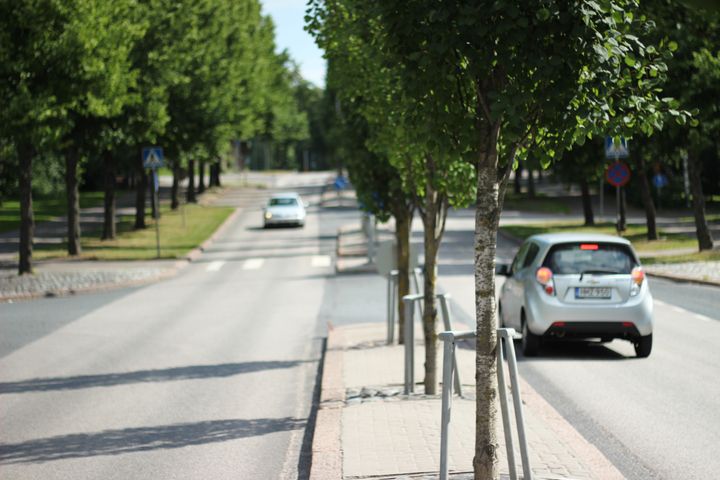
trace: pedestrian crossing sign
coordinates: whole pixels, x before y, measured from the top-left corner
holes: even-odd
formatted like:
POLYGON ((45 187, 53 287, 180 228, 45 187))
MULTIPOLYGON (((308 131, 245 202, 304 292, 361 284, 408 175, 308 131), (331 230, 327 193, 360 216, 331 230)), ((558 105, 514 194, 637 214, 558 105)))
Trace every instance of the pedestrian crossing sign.
POLYGON ((160 168, 164 166, 164 162, 163 149, 160 147, 147 147, 142 150, 143 167, 146 168, 155 169, 160 168))

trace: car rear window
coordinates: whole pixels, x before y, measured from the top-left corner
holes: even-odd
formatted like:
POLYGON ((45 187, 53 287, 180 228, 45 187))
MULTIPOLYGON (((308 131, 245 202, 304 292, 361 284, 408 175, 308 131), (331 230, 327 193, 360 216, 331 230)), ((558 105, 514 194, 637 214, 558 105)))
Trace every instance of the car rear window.
POLYGON ((293 206, 297 205, 297 200, 294 198, 272 198, 269 202, 270 207, 271 206, 293 206))
POLYGON ((630 274, 637 263, 629 247, 621 244, 594 242, 585 242, 581 243, 571 243, 559 244, 552 247, 544 260, 543 266, 550 268, 554 274, 579 274, 585 272, 616 274, 630 274))

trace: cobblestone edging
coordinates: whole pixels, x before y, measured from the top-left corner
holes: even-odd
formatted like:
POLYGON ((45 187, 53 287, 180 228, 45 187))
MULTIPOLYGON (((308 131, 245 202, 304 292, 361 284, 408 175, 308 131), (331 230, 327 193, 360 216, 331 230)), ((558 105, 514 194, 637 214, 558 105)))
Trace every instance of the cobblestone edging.
POLYGON ((675 280, 705 283, 713 285, 720 285, 720 261, 708 261, 704 262, 692 262, 669 264, 659 264, 649 265, 644 268, 648 274, 675 280))
POLYGON ((13 271, 0 272, 0 300, 25 299, 47 296, 61 296, 83 291, 119 287, 148 282, 162 278, 174 273, 175 269, 149 268, 106 271, 98 270, 47 272, 19 276, 13 271))

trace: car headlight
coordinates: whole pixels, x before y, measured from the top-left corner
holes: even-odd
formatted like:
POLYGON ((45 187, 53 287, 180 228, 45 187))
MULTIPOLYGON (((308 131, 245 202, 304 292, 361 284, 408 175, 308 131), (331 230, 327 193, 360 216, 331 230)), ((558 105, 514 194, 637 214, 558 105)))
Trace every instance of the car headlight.
POLYGON ((272 214, 271 212, 265 212, 264 217, 267 220, 271 219, 273 215, 272 214))

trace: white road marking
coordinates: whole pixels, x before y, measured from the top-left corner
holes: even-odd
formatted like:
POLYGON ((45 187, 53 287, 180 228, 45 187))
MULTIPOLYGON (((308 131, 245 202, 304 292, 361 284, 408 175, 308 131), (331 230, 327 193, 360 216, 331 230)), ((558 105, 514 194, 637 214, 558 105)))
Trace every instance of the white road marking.
POLYGON ((701 314, 694 314, 694 317, 699 320, 706 322, 709 322, 714 320, 709 317, 701 314))
POLYGON ((331 257, 327 255, 316 255, 311 258, 311 263, 312 267, 329 267, 331 264, 331 257))
POLYGON ((245 261, 242 268, 244 270, 255 270, 261 268, 264 262, 264 259, 260 258, 252 258, 245 261))
POLYGON ((692 312, 688 310, 678 306, 669 304, 665 302, 653 299, 655 307, 667 308, 671 310, 684 316, 691 316, 698 320, 705 322, 710 322, 715 321, 711 317, 704 315, 692 312))
POLYGON ((209 263, 207 267, 206 266, 206 271, 219 271, 225 263, 225 261, 214 261, 210 263, 209 263))

